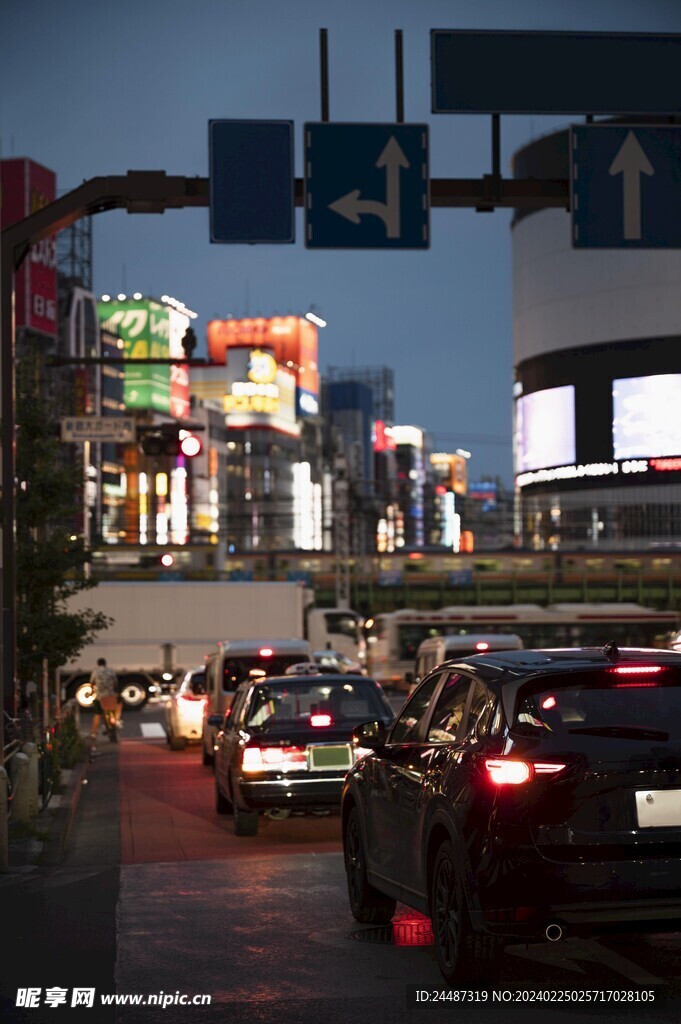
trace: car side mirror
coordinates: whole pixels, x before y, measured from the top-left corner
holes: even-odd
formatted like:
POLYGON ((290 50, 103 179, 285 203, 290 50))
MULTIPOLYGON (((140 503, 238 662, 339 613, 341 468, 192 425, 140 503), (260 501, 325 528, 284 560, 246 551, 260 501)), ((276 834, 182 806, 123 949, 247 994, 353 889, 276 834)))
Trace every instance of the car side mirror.
POLYGON ((213 714, 208 717, 208 725, 221 729, 224 724, 224 715, 218 714, 213 714))
POLYGON ((352 730, 352 739, 354 746, 372 750, 379 750, 385 745, 387 733, 384 723, 379 721, 372 721, 359 725, 352 730))

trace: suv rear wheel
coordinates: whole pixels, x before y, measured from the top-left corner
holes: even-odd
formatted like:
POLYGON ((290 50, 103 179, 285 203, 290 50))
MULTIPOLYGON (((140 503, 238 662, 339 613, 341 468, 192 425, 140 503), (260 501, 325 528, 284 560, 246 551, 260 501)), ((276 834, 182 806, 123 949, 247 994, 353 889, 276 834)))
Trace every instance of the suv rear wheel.
POLYGON ((435 949, 441 973, 449 985, 477 985, 496 980, 504 947, 503 940, 485 933, 475 932, 472 928, 462 881, 456 865, 452 843, 446 840, 438 849, 435 860, 431 886, 431 912, 435 949))
POLYGON ((395 914, 396 902, 393 898, 383 894, 368 882, 366 870, 366 861, 358 811, 353 807, 348 816, 344 836, 344 851, 348 893, 351 911, 356 920, 362 923, 387 924, 395 914))

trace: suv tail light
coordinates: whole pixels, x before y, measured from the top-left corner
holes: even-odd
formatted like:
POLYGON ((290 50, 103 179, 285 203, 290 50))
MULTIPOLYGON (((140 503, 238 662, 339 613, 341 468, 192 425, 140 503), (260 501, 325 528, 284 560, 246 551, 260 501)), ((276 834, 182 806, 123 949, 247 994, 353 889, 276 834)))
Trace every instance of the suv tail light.
POLYGON ((244 772, 280 771, 286 772, 306 770, 308 766, 306 747, 289 746, 287 747, 246 747, 243 752, 242 768, 244 772))
POLYGON ((608 669, 615 674, 624 676, 641 675, 646 675, 655 674, 663 670, 663 666, 655 665, 651 666, 639 665, 626 665, 608 669))
POLYGON ((207 699, 207 695, 199 695, 187 692, 189 693, 186 693, 179 694, 179 698, 183 700, 195 702, 198 701, 204 701, 207 699))
POLYGON ((561 763, 537 762, 499 758, 499 759, 485 759, 485 767, 491 782, 497 785, 521 785, 532 781, 536 776, 551 777, 564 769, 566 765, 561 763))

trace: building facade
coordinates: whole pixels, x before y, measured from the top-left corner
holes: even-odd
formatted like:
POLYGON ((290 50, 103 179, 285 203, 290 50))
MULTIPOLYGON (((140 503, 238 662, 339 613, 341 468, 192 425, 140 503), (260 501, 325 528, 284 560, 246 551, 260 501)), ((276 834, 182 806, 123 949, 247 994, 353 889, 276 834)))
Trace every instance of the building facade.
MULTIPOLYGON (((574 250, 571 246, 569 214, 560 210, 516 211, 512 229, 515 373, 515 474, 518 496, 515 530, 517 544, 537 549, 620 549, 676 546, 681 540, 681 364, 678 354, 681 341, 681 252, 670 250, 574 250)), ((514 156, 514 174, 519 177, 568 178, 568 132, 561 131, 531 142, 514 156)))

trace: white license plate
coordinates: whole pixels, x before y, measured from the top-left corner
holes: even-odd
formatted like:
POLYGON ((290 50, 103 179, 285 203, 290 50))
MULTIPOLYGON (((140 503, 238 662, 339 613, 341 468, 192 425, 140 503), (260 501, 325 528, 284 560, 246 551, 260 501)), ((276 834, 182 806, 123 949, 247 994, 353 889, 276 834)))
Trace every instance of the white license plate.
POLYGON ((349 769, 352 765, 352 753, 349 745, 321 745, 309 747, 310 770, 330 770, 349 769))
POLYGON ((638 824, 640 828, 670 827, 681 828, 681 789, 659 791, 653 790, 644 790, 635 792, 638 824))

